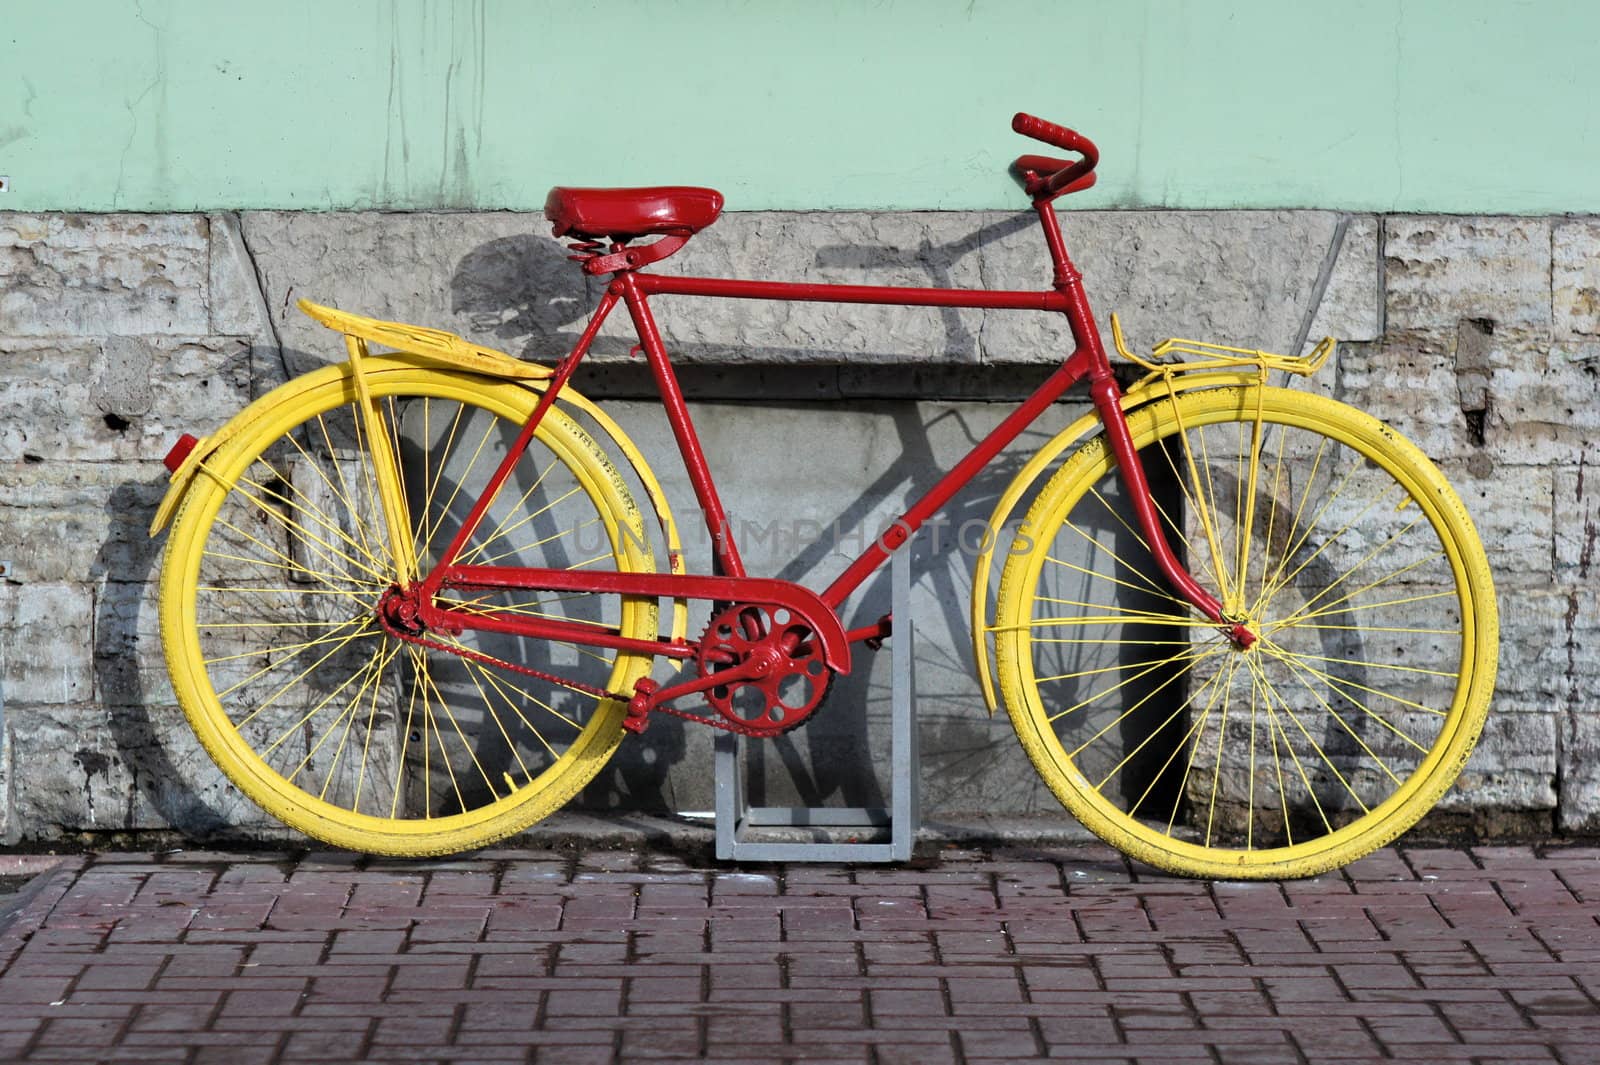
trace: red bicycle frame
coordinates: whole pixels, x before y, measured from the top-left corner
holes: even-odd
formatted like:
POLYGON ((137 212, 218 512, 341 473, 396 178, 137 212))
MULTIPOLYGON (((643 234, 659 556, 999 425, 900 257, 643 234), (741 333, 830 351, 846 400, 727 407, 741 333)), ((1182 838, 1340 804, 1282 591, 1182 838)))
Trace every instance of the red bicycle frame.
MULTIPOLYGON (((1087 377, 1090 397, 1103 423, 1144 538, 1171 587, 1243 646, 1255 636, 1223 613, 1222 604, 1187 571, 1167 542, 1119 402, 1121 396, 1079 273, 1068 255, 1052 202, 1057 195, 1092 183, 1093 145, 1061 144, 1087 156, 1074 165, 1028 155, 1021 159, 1055 272, 1052 289, 1036 292, 798 283, 655 275, 629 264, 621 244, 612 243, 604 268, 613 277, 580 338, 561 362, 522 431, 436 565, 407 597, 426 626, 457 630, 473 628, 686 659, 697 653, 689 641, 634 639, 604 625, 477 612, 467 615, 433 603, 440 588, 558 590, 656 597, 793 603, 815 622, 827 664, 840 671, 849 670, 848 642, 887 635, 885 622, 845 632, 836 613, 854 591, 991 460, 1077 382, 1087 377), (748 577, 663 340, 648 303, 656 295, 1058 312, 1067 316, 1075 346, 1049 378, 871 544, 819 595, 789 582, 748 577), (533 437, 539 423, 589 349, 604 322, 620 301, 630 314, 709 532, 717 572, 714 576, 582 571, 456 564, 457 557, 533 437), (1063 167, 1048 179, 1034 175, 1032 163, 1063 167)), ((683 695, 708 681, 679 684, 671 693, 683 695)))

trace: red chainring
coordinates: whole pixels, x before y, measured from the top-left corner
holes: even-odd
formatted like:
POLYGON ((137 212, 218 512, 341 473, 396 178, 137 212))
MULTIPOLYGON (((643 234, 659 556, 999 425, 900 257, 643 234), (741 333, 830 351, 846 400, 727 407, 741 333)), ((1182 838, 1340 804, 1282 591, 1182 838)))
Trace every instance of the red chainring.
POLYGON ((783 607, 747 603, 730 605, 715 615, 700 643, 696 661, 703 678, 755 661, 760 672, 705 690, 704 698, 733 731, 752 736, 774 736, 798 726, 819 706, 832 678, 820 644, 811 628, 783 607))

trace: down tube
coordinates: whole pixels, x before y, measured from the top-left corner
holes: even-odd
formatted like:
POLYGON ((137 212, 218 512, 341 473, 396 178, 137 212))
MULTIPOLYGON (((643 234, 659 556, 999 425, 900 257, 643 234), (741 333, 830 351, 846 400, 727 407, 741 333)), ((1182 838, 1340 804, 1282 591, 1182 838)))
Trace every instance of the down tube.
POLYGON ((859 556, 821 595, 823 602, 836 611, 848 596, 898 548, 1045 410, 1089 371, 1091 362, 1081 347, 1038 388, 1032 396, 1014 411, 859 556))

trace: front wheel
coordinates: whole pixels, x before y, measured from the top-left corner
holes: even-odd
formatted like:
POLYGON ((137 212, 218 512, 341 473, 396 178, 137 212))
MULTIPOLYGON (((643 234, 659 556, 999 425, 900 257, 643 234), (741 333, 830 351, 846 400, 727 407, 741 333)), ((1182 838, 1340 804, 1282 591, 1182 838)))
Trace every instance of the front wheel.
MULTIPOLYGON (((483 845, 526 827, 564 804, 600 770, 621 739, 622 705, 593 691, 626 692, 650 670, 651 656, 479 631, 422 633, 424 644, 386 633, 376 611, 385 592, 425 574, 461 525, 539 398, 517 384, 373 357, 364 362, 371 405, 365 411, 347 367, 321 371, 273 395, 198 471, 172 527, 161 580, 162 636, 176 695, 202 745, 231 780, 268 813, 310 836, 350 849, 404 856, 449 853, 483 845), (406 515, 398 538, 385 517, 393 511, 406 515)), ((622 478, 586 432, 554 407, 459 557, 461 563, 645 572, 655 568, 642 521, 622 478)), ((439 601, 463 611, 592 623, 644 641, 656 638, 656 604, 588 593, 445 591, 439 601)))
POLYGON ((996 621, 998 674, 1008 711, 1029 756, 1058 798, 1093 832, 1131 856, 1176 873, 1226 878, 1305 876, 1347 863, 1392 840, 1427 812, 1455 780, 1481 731, 1493 686, 1499 633, 1486 555, 1459 499, 1422 452, 1377 420, 1324 397, 1274 388, 1226 386, 1167 397, 1127 416, 1169 542, 1191 572, 1260 638, 1243 650, 1168 587, 1131 513, 1114 457, 1103 434, 1071 456, 1032 504, 1002 578, 996 621))

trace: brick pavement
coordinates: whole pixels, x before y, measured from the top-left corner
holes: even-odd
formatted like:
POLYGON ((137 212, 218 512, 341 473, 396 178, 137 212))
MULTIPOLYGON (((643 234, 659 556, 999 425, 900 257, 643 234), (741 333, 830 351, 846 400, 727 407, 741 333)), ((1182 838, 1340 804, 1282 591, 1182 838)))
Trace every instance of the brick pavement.
POLYGON ((411 865, 336 854, 105 854, 69 860, 0 917, 0 1061, 314 1062, 549 1062, 794 1061, 889 1065, 996 1062, 1046 1056, 1101 1062, 1589 1062, 1600 1059, 1600 848, 1387 849, 1337 875, 1281 884, 1198 883, 1131 868, 1115 853, 1090 844, 1044 850, 949 851, 915 868, 807 866, 728 868, 652 852, 489 852, 464 860, 411 865))

